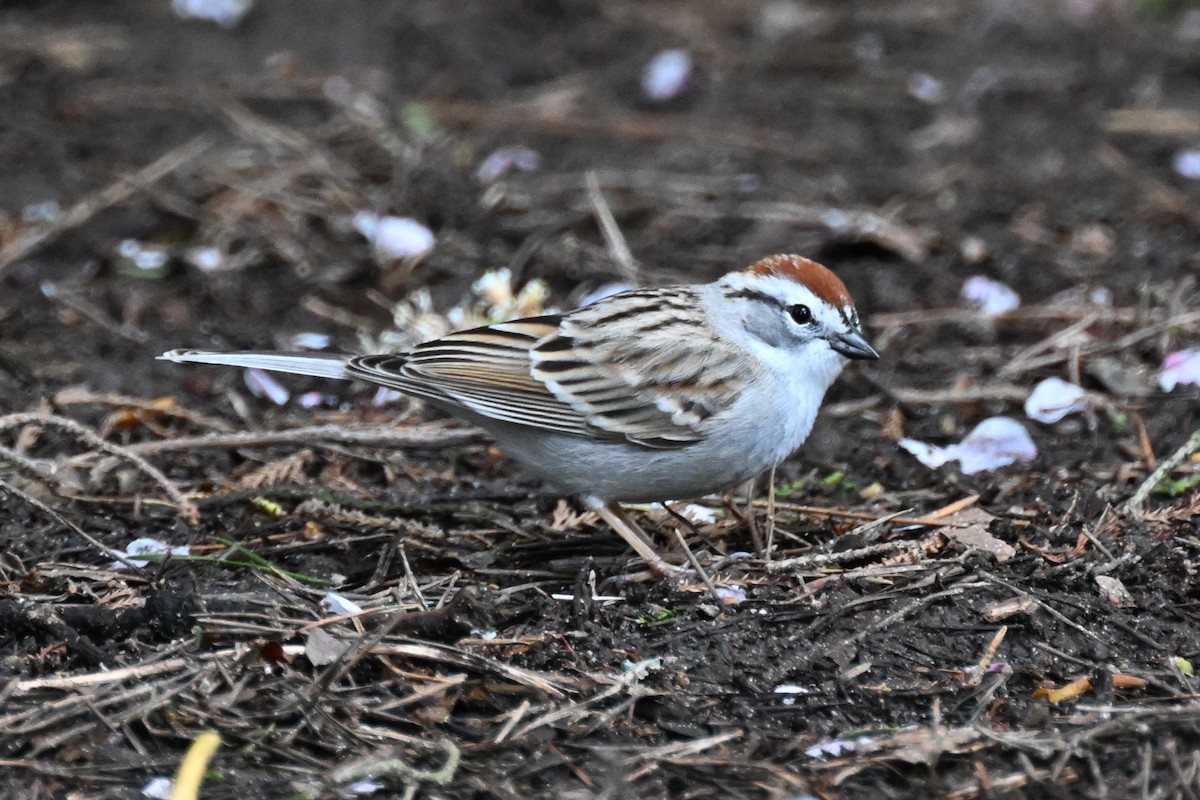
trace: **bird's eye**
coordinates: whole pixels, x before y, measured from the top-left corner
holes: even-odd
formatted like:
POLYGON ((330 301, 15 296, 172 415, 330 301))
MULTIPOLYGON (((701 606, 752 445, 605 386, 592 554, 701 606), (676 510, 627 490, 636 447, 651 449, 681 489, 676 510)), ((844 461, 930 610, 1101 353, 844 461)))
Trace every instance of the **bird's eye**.
POLYGON ((813 322, 813 315, 811 310, 807 305, 797 304, 788 307, 787 311, 795 323, 799 325, 805 325, 813 322))

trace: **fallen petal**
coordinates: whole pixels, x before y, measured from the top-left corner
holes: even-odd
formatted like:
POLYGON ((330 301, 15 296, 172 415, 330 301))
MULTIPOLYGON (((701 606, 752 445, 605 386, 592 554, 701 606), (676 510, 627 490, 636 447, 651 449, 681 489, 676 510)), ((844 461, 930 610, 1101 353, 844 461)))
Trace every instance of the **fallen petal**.
POLYGON ((297 399, 298 405, 303 408, 308 409, 317 408, 325 404, 328 396, 322 392, 314 390, 303 394, 297 399))
POLYGON ((959 461, 962 472, 968 474, 1004 467, 1017 461, 1030 461, 1037 457, 1036 446, 1022 425, 1014 420, 1003 417, 994 417, 983 421, 958 444, 942 447, 911 439, 900 440, 900 447, 914 455, 922 464, 936 469, 949 461, 959 461))
POLYGON ((735 605, 746 601, 747 597, 745 590, 740 587, 727 586, 725 587, 717 587, 715 591, 717 595, 725 605, 735 605))
POLYGON ((157 777, 152 779, 142 787, 141 792, 143 796, 152 800, 168 800, 171 795, 173 787, 173 781, 165 777, 157 777))
POLYGON ((1177 152, 1173 160, 1173 166, 1176 172, 1181 176, 1188 179, 1196 180, 1200 180, 1200 150, 1196 149, 1188 149, 1177 152))
POLYGON ((281 406, 287 403, 290 398, 290 391, 265 371, 255 368, 249 368, 244 371, 243 378, 245 384, 252 394, 258 397, 265 397, 275 404, 281 406))
POLYGON ((944 102, 947 96, 945 84, 941 80, 927 73, 919 72, 910 75, 907 85, 909 95, 922 102, 929 104, 936 104, 944 102))
POLYGON ((430 251, 436 245, 436 237, 428 228, 416 220, 409 217, 379 216, 370 212, 363 211, 355 214, 353 220, 354 227, 371 243, 376 257, 379 261, 388 262, 421 256, 430 251))
POLYGON ((1098 574, 1094 579, 1101 593, 1109 603, 1118 608, 1136 607, 1136 601, 1120 579, 1098 574))
POLYGON ((1052 377, 1041 381, 1025 401, 1024 410, 1028 417, 1042 423, 1056 423, 1068 415, 1083 411, 1088 407, 1085 389, 1056 377, 1052 377))
POLYGON ((959 461, 964 475, 1003 467, 1018 461, 1032 461, 1038 455, 1036 446, 1023 426, 1014 420, 1004 417, 993 417, 981 422, 960 444, 947 449, 953 451, 953 457, 959 461))
POLYGON ((663 102, 674 98, 683 93, 691 83, 693 71, 693 62, 687 51, 680 49, 663 50, 653 57, 644 68, 642 79, 642 89, 647 98, 656 102, 663 102))
POLYGON ((319 667, 328 665, 338 660, 351 647, 350 643, 336 638, 320 628, 315 628, 307 634, 305 644, 305 655, 312 665, 319 667))
POLYGON ((309 350, 322 350, 326 348, 331 344, 332 338, 329 334, 314 332, 302 332, 294 335, 290 338, 290 345, 296 349, 309 350))
POLYGON ((947 449, 913 439, 905 438, 898 443, 900 447, 913 455, 925 466, 935 469, 952 460, 952 456, 948 454, 947 449))
POLYGON ((968 304, 980 310, 987 316, 997 316, 1016 309, 1020 306, 1020 299, 1016 292, 1005 284, 983 276, 973 276, 965 281, 960 294, 968 304))
POLYGON ((323 599, 323 604, 327 606, 333 614, 359 614, 363 613, 363 608, 353 601, 339 594, 330 591, 323 599))
POLYGON ((1200 350, 1183 350, 1170 353, 1164 359, 1162 370, 1159 375, 1159 384, 1164 391, 1172 391, 1178 386, 1184 384, 1200 385, 1200 350))
POLYGON ((716 522, 716 514, 711 508, 693 503, 684 505, 682 508, 675 509, 678 513, 691 522, 695 524, 710 524, 716 522))
POLYGON ((510 172, 533 172, 539 169, 542 162, 541 155, 536 151, 528 147, 520 145, 501 146, 490 153, 480 164, 476 172, 476 178, 481 183, 489 185, 510 172))
POLYGON ((172 8, 176 15, 184 19, 194 19, 211 22, 227 29, 234 27, 249 11, 253 4, 253 0, 172 0, 172 8))
POLYGON ((376 391, 372 398, 371 403, 372 407, 384 407, 402 399, 406 396, 397 390, 381 386, 376 391))
POLYGON ((825 740, 806 749, 805 754, 811 758, 820 758, 827 757, 836 758, 871 745, 874 740, 870 737, 859 737, 854 739, 842 738, 825 740))
POLYGON ((143 566, 151 560, 145 556, 161 556, 169 554, 173 555, 186 556, 190 555, 190 546, 171 546, 159 540, 147 537, 141 537, 130 542, 124 551, 115 551, 124 556, 126 560, 117 560, 112 563, 111 567, 115 569, 129 568, 129 561, 138 566, 143 566))

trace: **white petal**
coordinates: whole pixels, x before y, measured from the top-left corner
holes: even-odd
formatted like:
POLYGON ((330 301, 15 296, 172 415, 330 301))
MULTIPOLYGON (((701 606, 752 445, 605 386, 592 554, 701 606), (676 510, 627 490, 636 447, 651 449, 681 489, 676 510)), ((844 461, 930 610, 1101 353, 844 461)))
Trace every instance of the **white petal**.
POLYGON ((1030 418, 1043 423, 1056 423, 1069 414, 1081 412, 1087 408, 1086 392, 1081 387, 1054 377, 1041 381, 1026 400, 1024 406, 1025 413, 1030 418))
POLYGON ((947 450, 953 450, 954 456, 959 461, 964 475, 1003 467, 1018 461, 1030 461, 1037 457, 1036 446, 1023 426, 1014 420, 1004 417, 994 417, 983 421, 958 445, 947 450))
POLYGON ((899 441, 899 446, 913 455, 924 465, 931 468, 937 468, 943 465, 952 458, 945 448, 908 438, 899 441))
POLYGON ((333 614, 358 614, 363 613, 363 608, 353 601, 339 594, 330 591, 323 599, 323 604, 327 606, 333 614))
POLYGON ((986 316, 997 316, 1016 309, 1020 304, 1020 299, 1016 292, 1005 284, 983 276, 972 276, 965 281, 960 294, 968 304, 982 311, 986 316))
POLYGON ((143 796, 152 800, 168 800, 172 793, 173 783, 171 779, 164 777, 156 777, 145 784, 142 788, 141 792, 143 796))
POLYGON ((436 237, 427 227, 414 219, 406 217, 379 216, 369 212, 363 211, 355 214, 352 220, 354 226, 372 245, 376 258, 381 261, 387 262, 424 255, 436 245, 436 237))
POLYGON ((489 185, 510 172, 534 172, 540 168, 542 161, 541 155, 536 151, 528 147, 519 145, 510 145, 500 147, 490 153, 480 164, 476 172, 476 178, 481 183, 489 185))
POLYGON ((292 347, 296 349, 311 350, 322 350, 330 346, 331 340, 331 336, 325 333, 311 332, 303 332, 295 334, 291 337, 289 342, 292 347))
POLYGON ((647 98, 656 102, 670 100, 685 91, 691 81, 693 70, 693 62, 687 51, 679 49, 671 49, 659 52, 645 66, 642 78, 642 89, 647 98))
POLYGON ((909 95, 922 102, 929 104, 936 104, 944 102, 947 96, 946 86, 942 81, 927 73, 919 72, 909 76, 907 86, 909 95))
POLYGON ((1003 417, 994 417, 983 421, 958 444, 942 447, 910 439, 901 440, 899 446, 916 456, 927 467, 936 468, 950 461, 959 461, 962 472, 968 474, 1004 467, 1018 461, 1030 461, 1037 457, 1036 446, 1022 425, 1014 420, 1003 417))
POLYGON ((289 390, 263 370, 256 368, 245 369, 243 376, 243 381, 252 394, 258 397, 265 397, 277 405, 281 406, 287 403, 290 398, 289 390))
POLYGON ((1187 149, 1179 152, 1175 155, 1173 162, 1173 167, 1178 174, 1185 178, 1195 180, 1200 180, 1200 149, 1187 149))
POLYGON ((172 8, 176 15, 184 19, 196 19, 215 23, 225 28, 233 28, 248 12, 253 4, 253 0, 172 0, 172 8))
POLYGON ((151 560, 139 556, 161 556, 167 554, 185 556, 190 555, 190 548, 186 546, 171 546, 159 540, 147 537, 142 537, 131 541, 122 554, 126 559, 114 561, 111 566, 115 569, 128 568, 130 562, 143 566, 151 560))
POLYGON ((716 594, 725 605, 732 605, 739 604, 746 601, 747 597, 745 590, 740 587, 730 586, 716 587, 716 594))

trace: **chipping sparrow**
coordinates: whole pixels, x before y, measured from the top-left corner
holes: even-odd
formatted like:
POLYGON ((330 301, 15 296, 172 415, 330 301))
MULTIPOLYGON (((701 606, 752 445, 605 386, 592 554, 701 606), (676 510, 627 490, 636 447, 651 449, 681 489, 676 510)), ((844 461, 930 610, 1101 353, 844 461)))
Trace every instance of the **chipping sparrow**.
POLYGON ((329 378, 358 379, 390 387, 428 402, 489 432, 509 455, 549 482, 574 495, 608 522, 658 574, 670 570, 643 532, 615 504, 690 498, 738 485, 783 460, 807 439, 826 391, 849 359, 879 358, 862 334, 859 318, 844 284, 827 268, 800 256, 782 255, 767 258, 709 284, 630 290, 567 313, 527 318, 454 333, 402 353, 357 356, 176 350, 161 355, 164 360, 248 367, 329 378))

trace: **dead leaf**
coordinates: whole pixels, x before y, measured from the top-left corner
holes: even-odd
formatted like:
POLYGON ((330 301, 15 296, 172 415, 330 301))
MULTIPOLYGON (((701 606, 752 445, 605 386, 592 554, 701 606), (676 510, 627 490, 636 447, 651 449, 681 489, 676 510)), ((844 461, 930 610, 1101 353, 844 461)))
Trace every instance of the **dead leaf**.
POLYGON ((945 521, 951 524, 937 530, 944 536, 951 541, 966 547, 990 553, 999 564, 1012 558, 1016 553, 1015 548, 990 533, 988 528, 995 517, 982 509, 976 507, 972 507, 947 516, 945 521))
POLYGON ((325 666, 339 659, 346 650, 350 647, 350 643, 337 639, 320 628, 315 628, 307 634, 305 644, 305 655, 312 664, 318 667, 325 666))
POLYGON ((1129 608, 1137 605, 1135 600, 1120 580, 1111 576, 1099 575, 1095 577, 1095 581, 1101 593, 1109 603, 1118 608, 1129 608))
POLYGON ((1077 699, 1082 695, 1093 690, 1092 684, 1089 677, 1082 677, 1054 690, 1043 686, 1035 690, 1032 694, 1033 698, 1045 697, 1051 704, 1056 704, 1077 699))

